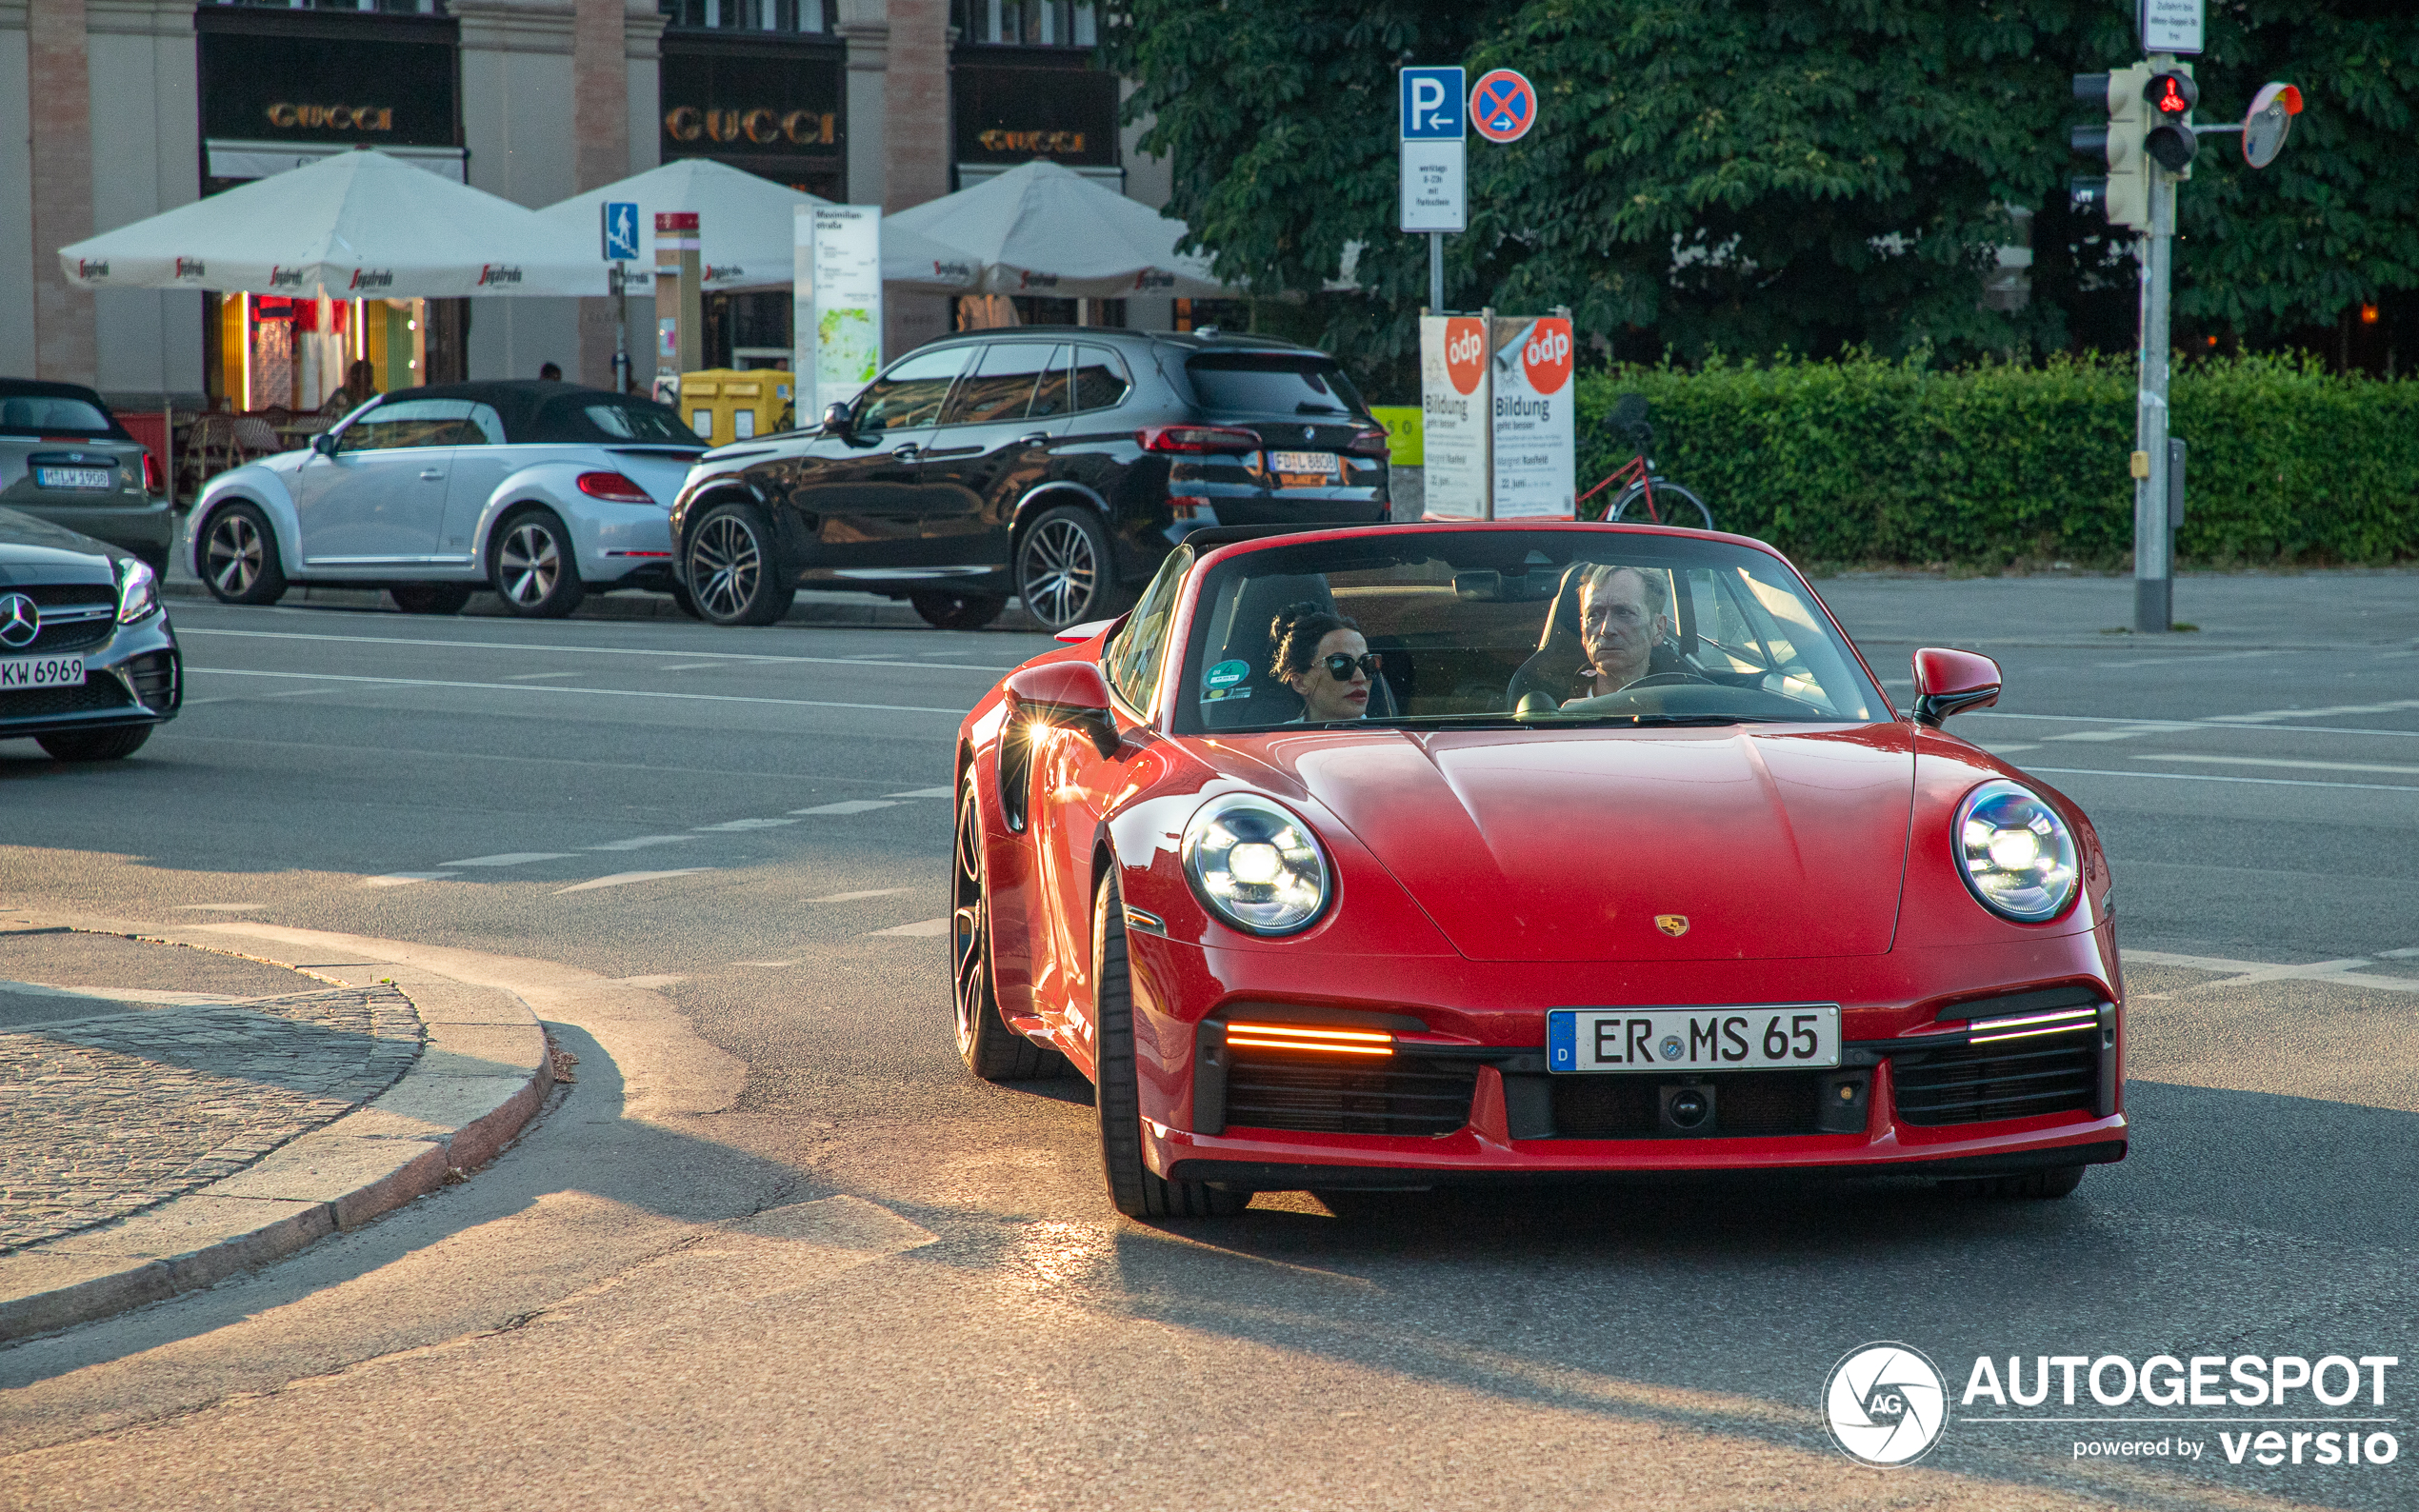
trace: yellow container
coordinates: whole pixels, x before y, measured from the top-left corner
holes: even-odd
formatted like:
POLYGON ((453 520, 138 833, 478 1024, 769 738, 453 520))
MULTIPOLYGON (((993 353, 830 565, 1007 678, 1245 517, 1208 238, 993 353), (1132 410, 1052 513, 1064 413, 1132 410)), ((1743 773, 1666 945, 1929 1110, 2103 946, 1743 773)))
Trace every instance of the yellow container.
POLYGON ((779 431, 791 428, 792 395, 790 373, 777 368, 707 369, 682 374, 679 408, 683 420, 710 445, 720 446, 779 431))
POLYGON ((1420 467, 1424 460, 1424 412, 1420 407, 1373 407, 1369 411, 1388 430, 1390 463, 1403 467, 1420 467))

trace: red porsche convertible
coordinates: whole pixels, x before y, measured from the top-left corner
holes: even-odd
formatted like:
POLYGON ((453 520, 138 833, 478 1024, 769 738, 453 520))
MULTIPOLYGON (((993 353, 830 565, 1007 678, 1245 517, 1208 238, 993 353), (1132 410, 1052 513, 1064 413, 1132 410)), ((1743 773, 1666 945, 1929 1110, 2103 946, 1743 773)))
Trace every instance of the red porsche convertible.
POLYGON ((957 1044, 975 1075, 1004 1081, 1055 1072, 1060 1055, 1094 1081, 1106 1177, 1116 1206, 1135 1217, 1231 1213, 1255 1190, 1368 1191, 1611 1172, 1765 1169, 1926 1176, 2001 1195, 2065 1196, 2089 1164, 2123 1159, 2122 990, 2103 849, 2072 802, 1939 727, 1946 716, 1996 699, 1999 668, 1969 652, 1916 651, 1912 712, 1902 717, 1814 592, 1779 553, 1740 536, 1641 526, 1509 524, 1384 526, 1288 535, 1223 527, 1190 535, 1124 618, 1066 632, 1070 644, 1010 673, 960 730, 951 939, 957 1044))

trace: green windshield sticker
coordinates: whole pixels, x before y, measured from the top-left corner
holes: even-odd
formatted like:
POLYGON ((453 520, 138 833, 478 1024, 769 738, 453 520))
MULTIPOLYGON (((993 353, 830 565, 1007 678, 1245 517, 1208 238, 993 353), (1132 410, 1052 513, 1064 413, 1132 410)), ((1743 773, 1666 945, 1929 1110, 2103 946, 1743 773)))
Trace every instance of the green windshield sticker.
POLYGON ((1224 688, 1242 682, 1249 675, 1249 665, 1242 660, 1229 660, 1217 664, 1209 668, 1205 676, 1205 686, 1211 688, 1224 688))

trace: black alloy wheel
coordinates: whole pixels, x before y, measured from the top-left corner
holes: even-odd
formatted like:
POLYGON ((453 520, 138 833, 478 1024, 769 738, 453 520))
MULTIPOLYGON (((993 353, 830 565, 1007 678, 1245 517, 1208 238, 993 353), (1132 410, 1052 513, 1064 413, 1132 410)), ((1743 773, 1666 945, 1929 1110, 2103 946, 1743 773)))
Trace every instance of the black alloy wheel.
POLYGON ((1110 543, 1094 511, 1086 507, 1060 507, 1047 511, 1028 529, 1017 550, 1015 578, 1020 597, 1028 611, 1049 631, 1053 633, 1070 626, 1110 616, 1109 606, 1115 591, 1110 543))
POLYGON ((137 751, 150 738, 151 726, 143 726, 90 731, 70 731, 35 737, 40 747, 56 761, 77 763, 120 760, 137 751))
POLYGON ((934 627, 950 630, 975 630, 990 625, 1004 612, 1007 600, 1002 596, 937 590, 912 593, 909 599, 922 619, 934 627))
POLYGON ((572 612, 585 597, 570 535, 552 510, 526 506, 508 513, 497 527, 490 551, 490 581, 510 613, 520 617, 561 618, 572 612))
POLYGON ((390 587, 387 592, 400 611, 410 614, 446 616, 457 614, 467 606, 475 589, 469 584, 414 584, 390 587))
POLYGON ((782 586, 771 532, 763 514, 752 503, 728 502, 710 507, 688 531, 681 574, 699 616, 720 626, 761 626, 772 624, 786 615, 794 598, 795 587, 782 586))
POLYGON ((962 1059, 973 1074, 990 1082, 1030 1080, 1066 1074, 1070 1068, 1063 1056, 1010 1029, 1000 1014, 991 983, 991 955, 983 829, 975 779, 970 766, 961 789, 950 898, 951 969, 956 1044, 962 1059))
POLYGON ((200 556, 204 583, 213 597, 225 604, 273 605, 288 588, 270 522, 257 507, 246 501, 222 506, 210 515, 204 527, 200 556))
POLYGON ((1095 897, 1093 955, 1098 1065, 1094 1081, 1105 1176, 1115 1207, 1133 1219, 1232 1216, 1247 1207, 1249 1194, 1220 1189, 1199 1182, 1165 1180, 1150 1171, 1143 1156, 1127 932, 1119 889, 1113 874, 1104 880, 1095 897))

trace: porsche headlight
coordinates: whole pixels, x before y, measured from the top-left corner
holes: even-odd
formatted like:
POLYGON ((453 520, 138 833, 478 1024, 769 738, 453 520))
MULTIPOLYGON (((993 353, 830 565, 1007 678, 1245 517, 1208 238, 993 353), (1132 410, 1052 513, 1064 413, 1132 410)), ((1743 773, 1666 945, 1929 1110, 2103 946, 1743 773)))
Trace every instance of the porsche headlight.
POLYGON ((1182 838, 1181 857, 1189 881, 1205 905, 1229 925, 1258 936, 1284 936, 1308 928, 1323 912, 1330 892, 1329 868, 1323 850, 1307 823, 1269 800, 1249 794, 1231 794, 1207 803, 1190 820, 1182 838))
POLYGON ((2048 804, 2017 784, 2002 780, 1986 783, 1968 795, 1959 807, 1956 827, 1958 855, 1969 889, 1988 909, 2015 922, 2037 923, 2052 919, 2066 908, 2075 894, 2079 874, 2076 848, 2068 827, 2048 804))

